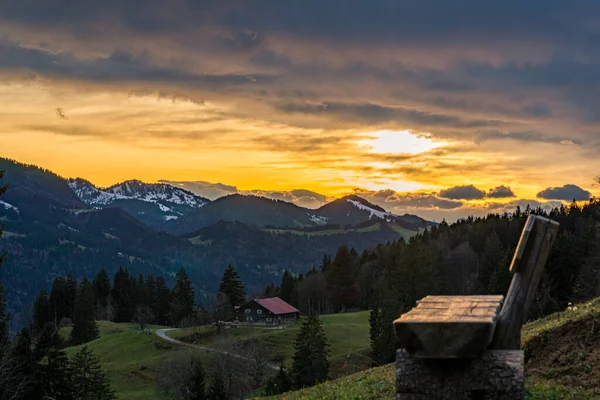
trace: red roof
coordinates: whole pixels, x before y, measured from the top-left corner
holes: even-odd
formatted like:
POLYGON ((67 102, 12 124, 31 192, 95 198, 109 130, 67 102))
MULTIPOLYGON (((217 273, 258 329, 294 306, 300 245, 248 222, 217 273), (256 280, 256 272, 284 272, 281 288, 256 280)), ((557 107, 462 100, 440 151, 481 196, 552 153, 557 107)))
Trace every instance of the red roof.
POLYGON ((274 298, 269 298, 255 299, 254 301, 272 313, 276 315, 294 313, 299 313, 300 311, 278 297, 272 297, 274 298))

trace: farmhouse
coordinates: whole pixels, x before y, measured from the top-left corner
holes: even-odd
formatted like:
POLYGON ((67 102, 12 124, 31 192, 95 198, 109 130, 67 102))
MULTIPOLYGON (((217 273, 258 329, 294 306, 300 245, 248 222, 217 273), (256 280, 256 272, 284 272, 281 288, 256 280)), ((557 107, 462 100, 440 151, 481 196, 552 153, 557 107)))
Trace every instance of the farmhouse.
POLYGON ((255 299, 248 302, 241 306, 236 308, 236 320, 240 322, 263 324, 280 324, 297 320, 299 317, 300 311, 278 297, 269 298, 255 299))

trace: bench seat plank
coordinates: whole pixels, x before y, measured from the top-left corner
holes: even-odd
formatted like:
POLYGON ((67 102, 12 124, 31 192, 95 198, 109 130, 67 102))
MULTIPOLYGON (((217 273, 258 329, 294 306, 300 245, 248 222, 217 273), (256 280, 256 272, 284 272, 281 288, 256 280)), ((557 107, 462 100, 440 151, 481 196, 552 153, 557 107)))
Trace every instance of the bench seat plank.
POLYGON ((493 337, 497 318, 502 305, 503 296, 428 296, 418 302, 417 306, 397 319, 394 323, 396 334, 400 342, 400 347, 404 348, 416 357, 421 358, 471 358, 475 357, 488 347, 493 337))

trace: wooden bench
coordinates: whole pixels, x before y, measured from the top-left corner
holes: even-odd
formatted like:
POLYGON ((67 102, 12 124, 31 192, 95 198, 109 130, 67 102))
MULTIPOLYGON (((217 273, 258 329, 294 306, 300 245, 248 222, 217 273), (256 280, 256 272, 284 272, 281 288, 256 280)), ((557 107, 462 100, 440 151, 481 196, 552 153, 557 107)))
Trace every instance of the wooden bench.
POLYGON ((502 296, 490 295, 468 296, 428 296, 417 302, 417 306, 393 322, 400 348, 397 352, 396 372, 397 400, 471 399, 475 400, 502 399, 511 400, 524 398, 524 357, 520 347, 520 332, 529 310, 551 248, 558 232, 558 223, 542 217, 529 215, 510 267, 514 277, 505 300, 502 296))

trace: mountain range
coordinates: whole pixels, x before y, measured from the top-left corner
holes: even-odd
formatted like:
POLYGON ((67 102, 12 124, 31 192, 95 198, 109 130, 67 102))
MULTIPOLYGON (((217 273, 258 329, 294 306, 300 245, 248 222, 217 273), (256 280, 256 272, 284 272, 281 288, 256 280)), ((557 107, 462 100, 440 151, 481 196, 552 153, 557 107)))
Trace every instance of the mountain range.
POLYGON ((106 188, 99 188, 82 179, 65 179, 48 170, 0 158, 0 168, 6 171, 3 183, 9 183, 9 189, 0 200, 0 223, 4 224, 5 232, 0 241, 0 251, 7 254, 0 276, 5 287, 8 309, 12 313, 15 327, 27 322, 35 294, 42 288, 48 289, 54 278, 70 272, 77 278, 92 277, 103 267, 111 276, 121 266, 127 267, 132 274, 163 275, 169 282, 180 268, 186 268, 195 285, 200 301, 208 302, 217 288, 221 274, 228 264, 236 266, 249 291, 256 290, 272 282, 279 283, 284 269, 298 274, 318 265, 324 255, 333 255, 340 245, 346 244, 360 251, 384 242, 407 238, 433 224, 416 216, 391 214, 357 196, 343 197, 315 210, 300 207, 294 204, 255 196, 231 195, 211 201, 180 188, 164 184, 150 184, 137 181, 128 181, 106 188))

